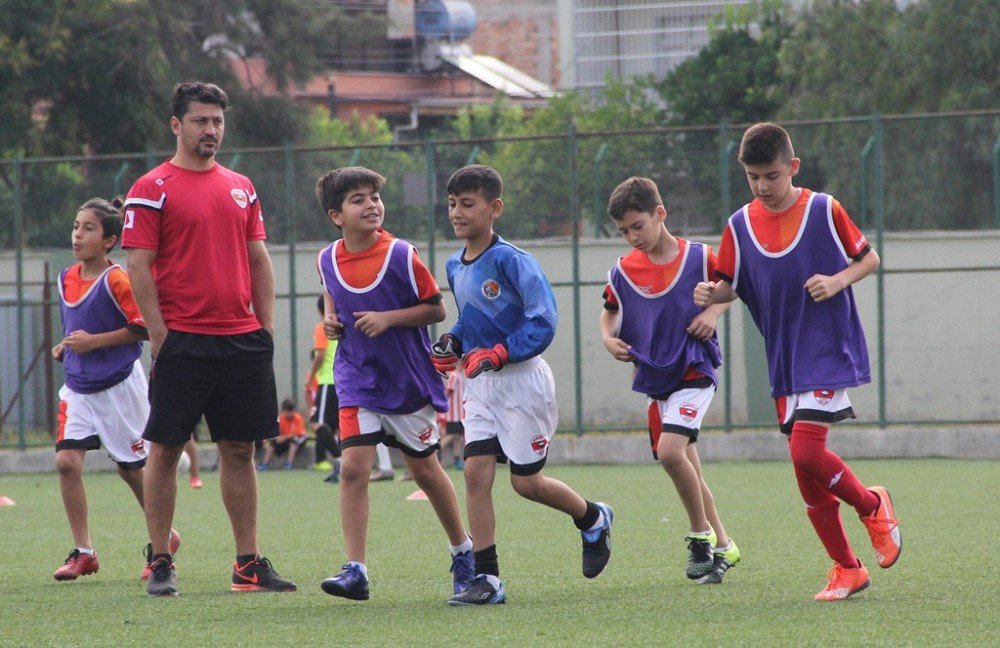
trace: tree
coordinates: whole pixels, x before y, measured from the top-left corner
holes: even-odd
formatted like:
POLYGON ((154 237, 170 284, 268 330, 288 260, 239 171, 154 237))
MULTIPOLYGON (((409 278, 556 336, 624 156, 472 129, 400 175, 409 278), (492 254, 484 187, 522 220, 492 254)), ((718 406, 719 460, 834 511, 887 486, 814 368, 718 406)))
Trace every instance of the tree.
POLYGON ((751 122, 773 118, 781 104, 780 97, 775 96, 774 89, 778 82, 778 52, 791 30, 788 12, 780 1, 768 0, 738 7, 729 6, 721 25, 715 24, 712 29, 709 44, 694 57, 685 60, 654 86, 666 104, 665 117, 673 125, 714 125, 722 122, 751 122))

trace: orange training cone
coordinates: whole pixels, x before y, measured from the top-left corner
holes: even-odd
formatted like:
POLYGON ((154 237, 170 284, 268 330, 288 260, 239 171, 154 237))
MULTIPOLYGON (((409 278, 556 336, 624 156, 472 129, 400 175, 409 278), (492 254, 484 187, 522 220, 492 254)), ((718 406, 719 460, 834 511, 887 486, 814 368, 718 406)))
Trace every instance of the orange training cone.
MULTIPOLYGON (((16 505, 15 501, 6 496, 0 496, 0 506, 14 506, 16 505)), ((426 500, 426 495, 425 498, 426 500)))

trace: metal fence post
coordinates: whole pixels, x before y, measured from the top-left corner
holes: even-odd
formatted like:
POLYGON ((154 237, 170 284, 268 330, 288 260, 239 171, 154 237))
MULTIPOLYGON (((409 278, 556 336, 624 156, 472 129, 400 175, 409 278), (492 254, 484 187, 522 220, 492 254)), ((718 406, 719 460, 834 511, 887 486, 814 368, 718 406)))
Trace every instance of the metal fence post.
POLYGON ((17 314, 16 318, 17 336, 17 370, 18 382, 17 386, 18 430, 18 448, 26 449, 24 395, 25 361, 24 353, 25 335, 24 310, 24 292, 23 251, 24 199, 22 183, 23 173, 23 160, 19 156, 13 160, 14 204, 14 236, 16 255, 16 294, 17 314))
POLYGON ((603 159, 608 149, 608 143, 602 143, 599 148, 594 160, 593 199, 594 238, 600 237, 603 230, 602 224, 604 216, 603 211, 601 208, 602 203, 600 187, 601 187, 602 167, 603 159))
MULTIPOLYGON (((719 125, 720 207, 721 229, 725 228, 731 213, 730 197, 731 193, 730 180, 730 158, 733 148, 733 143, 729 138, 729 127, 727 122, 723 121, 719 125)), ((731 315, 727 315, 723 320, 723 334, 725 342, 723 349, 723 385, 724 407, 724 431, 728 433, 733 430, 732 411, 732 366, 731 315)))
POLYGON ((287 252, 288 256, 289 308, 290 342, 292 351, 290 360, 291 374, 290 389, 294 389, 299 375, 297 346, 297 290, 296 267, 296 224, 297 216, 293 211, 295 187, 295 152, 291 143, 286 143, 284 147, 285 174, 284 189, 284 201, 288 222, 288 231, 287 252))
POLYGON ((577 174, 577 145, 575 124, 570 119, 567 126, 567 133, 569 180, 569 197, 568 204, 570 213, 572 252, 574 347, 574 363, 575 431, 578 436, 583 435, 582 368, 581 309, 580 268, 580 215, 578 189, 579 184, 577 174))
MULTIPOLYGON (((425 142, 424 150, 425 156, 427 202, 426 208, 428 251, 428 268, 433 276, 436 276, 436 217, 435 213, 436 205, 436 183, 435 150, 433 139, 429 138, 425 142)), ((433 324, 428 328, 432 339, 436 339, 438 335, 438 324, 433 324)), ((478 154, 477 150, 472 152, 470 158, 478 154)))
POLYGON ((873 136, 875 144, 875 156, 874 173, 875 195, 874 208, 876 224, 876 249, 882 260, 876 273, 877 295, 877 343, 878 355, 877 364, 879 377, 878 382, 879 413, 878 417, 879 427, 883 428, 887 425, 886 388, 886 333, 885 310, 885 254, 883 245, 884 237, 884 206, 885 198, 883 174, 884 154, 883 129, 880 113, 874 113, 873 118, 873 136))
POLYGON ((870 191, 869 182, 869 176, 871 172, 871 159, 873 148, 875 144, 875 139, 874 135, 868 139, 861 152, 860 157, 860 189, 859 204, 860 224, 861 228, 867 228, 870 224, 870 220, 869 195, 870 191))
POLYGON ((992 152, 993 181, 994 215, 994 222, 996 227, 1000 229, 1000 138, 999 136, 993 147, 992 152))

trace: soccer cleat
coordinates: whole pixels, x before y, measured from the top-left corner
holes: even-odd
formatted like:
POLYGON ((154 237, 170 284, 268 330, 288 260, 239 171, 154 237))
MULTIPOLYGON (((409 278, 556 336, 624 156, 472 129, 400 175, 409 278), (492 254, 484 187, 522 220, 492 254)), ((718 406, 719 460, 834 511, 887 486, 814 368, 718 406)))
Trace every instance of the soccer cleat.
POLYGON ((273 568, 269 560, 261 555, 240 566, 238 561, 234 561, 231 591, 244 592, 257 592, 261 591, 276 592, 294 592, 297 588, 294 583, 286 579, 281 578, 273 568))
POLYGON ((318 471, 331 471, 333 468, 333 464, 330 462, 325 460, 315 463, 314 469, 318 471))
MULTIPOLYGON (((151 543, 147 543, 144 553, 146 560, 146 564, 141 574, 140 579, 144 581, 148 580, 151 570, 152 555, 153 555, 151 543)), ((181 538, 175 529, 171 529, 168 541, 168 549, 171 555, 175 554, 179 549, 181 542, 181 538)))
POLYGON ((469 550, 453 556, 450 571, 453 575, 453 582, 454 594, 458 595, 467 590, 475 576, 475 564, 473 552, 469 550))
POLYGON ((324 477, 324 482, 329 483, 333 483, 335 484, 340 482, 340 469, 339 463, 325 479, 324 477))
POLYGON ((63 565, 55 571, 54 578, 59 581, 75 580, 80 576, 97 573, 99 570, 99 562, 96 553, 90 555, 81 553, 78 549, 74 548, 65 560, 63 565))
POLYGON ((595 502, 596 506, 600 509, 604 517, 604 522, 600 528, 581 532, 582 540, 582 569, 584 577, 592 579, 601 574, 609 561, 611 553, 611 529, 614 517, 614 513, 611 507, 601 502, 595 502))
POLYGON ((157 597, 175 597, 179 595, 176 572, 172 556, 168 555, 161 555, 151 562, 151 572, 148 579, 147 586, 147 595, 157 597))
POLYGON ((894 565, 898 559, 901 551, 902 541, 898 520, 895 516, 891 498, 887 489, 882 486, 875 486, 869 489, 878 496, 880 501, 878 507, 868 516, 860 518, 867 530, 876 555, 876 561, 881 568, 888 568, 894 565))
POLYGON ((193 489, 199 489, 203 488, 203 483, 200 477, 191 476, 190 481, 190 487, 193 489))
POLYGON ((342 566, 342 572, 335 576, 323 580, 320 587, 328 594, 354 600, 368 600, 370 595, 368 579, 359 565, 349 563, 342 566))
POLYGON ((463 592, 455 594, 447 600, 448 605, 459 606, 504 604, 506 600, 505 588, 500 578, 492 577, 497 581, 495 586, 487 575, 477 575, 463 592))
POLYGON ((709 573, 714 568, 714 545, 718 539, 714 529, 707 533, 692 533, 685 537, 688 542, 689 557, 686 566, 686 574, 689 579, 696 580, 709 573))
POLYGON ((369 482, 390 481, 394 480, 395 476, 394 471, 390 470, 376 470, 371 473, 369 482))
POLYGON ((266 463, 262 462, 257 465, 257 470, 260 471, 265 471, 269 469, 269 465, 266 463))
POLYGON ((453 466, 456 471, 463 471, 465 463, 463 459, 456 457, 454 461, 453 466))
POLYGON ((294 467, 294 465, 290 462, 286 462, 284 466, 284 469, 288 470, 289 469, 293 469, 294 467))
POLYGON ((712 570, 695 581, 699 584, 718 584, 722 583, 725 573, 733 566, 739 562, 741 557, 739 549, 731 539, 729 548, 722 550, 718 548, 714 549, 713 564, 712 570))
POLYGON ((867 569, 859 561, 859 566, 855 568, 844 568, 839 564, 835 564, 828 573, 828 585, 821 591, 813 598, 819 601, 829 601, 844 600, 852 595, 865 589, 870 585, 867 569))

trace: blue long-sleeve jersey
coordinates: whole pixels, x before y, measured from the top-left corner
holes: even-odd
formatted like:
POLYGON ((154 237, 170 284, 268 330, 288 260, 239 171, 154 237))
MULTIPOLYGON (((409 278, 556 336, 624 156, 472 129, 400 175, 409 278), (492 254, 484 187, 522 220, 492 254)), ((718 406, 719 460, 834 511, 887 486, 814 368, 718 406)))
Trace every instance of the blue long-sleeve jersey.
POLYGON ((521 362, 541 354, 548 346, 554 337, 558 319, 555 297, 549 282, 535 258, 496 235, 491 245, 472 262, 462 260, 463 248, 449 258, 446 265, 447 279, 457 304, 458 319, 450 333, 460 340, 462 350, 467 352, 475 348, 491 348, 498 343, 506 344, 511 362, 521 362))

